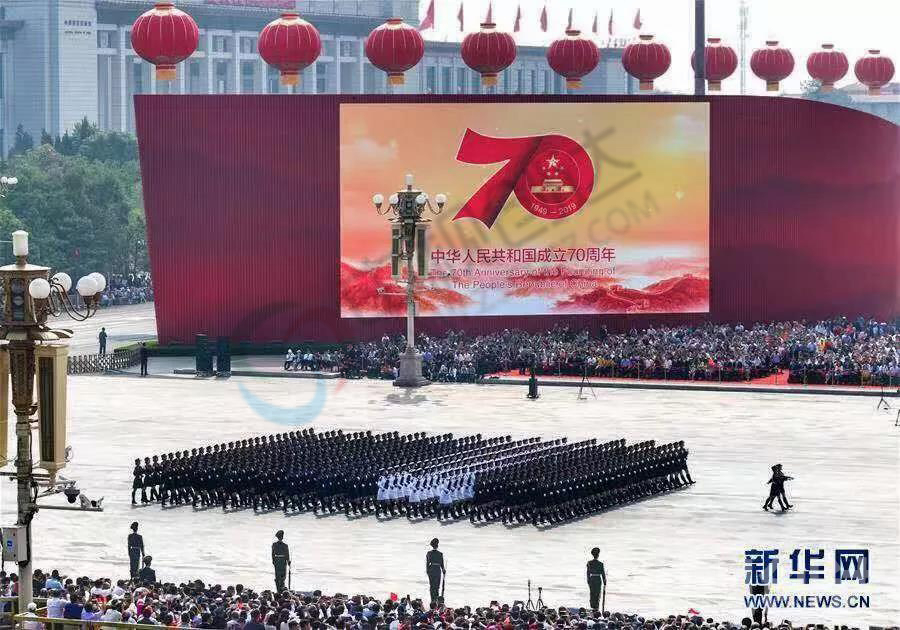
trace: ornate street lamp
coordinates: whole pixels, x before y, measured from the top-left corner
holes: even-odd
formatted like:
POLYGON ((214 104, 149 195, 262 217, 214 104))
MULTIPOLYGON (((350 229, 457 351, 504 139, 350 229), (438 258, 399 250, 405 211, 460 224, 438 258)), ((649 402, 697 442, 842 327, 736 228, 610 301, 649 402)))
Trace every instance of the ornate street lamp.
MULTIPOLYGON (((31 522, 38 509, 37 498, 60 492, 72 493, 77 492, 73 481, 56 477, 67 461, 65 440, 66 412, 66 361, 68 348, 64 341, 72 336, 72 330, 53 328, 47 325, 47 316, 65 313, 80 322, 96 313, 101 293, 107 282, 101 274, 91 274, 78 280, 75 288, 83 300, 81 306, 69 299, 72 279, 65 273, 57 273, 51 277, 49 268, 28 263, 28 233, 20 230, 11 234, 15 263, 0 267, 0 288, 4 297, 0 336, 5 342, 0 348, 8 356, 1 356, 4 364, 8 359, 8 371, 12 386, 12 403, 15 410, 17 447, 14 473, 2 473, 17 480, 18 515, 15 532, 19 577, 19 610, 24 611, 32 600, 31 522), (37 424, 40 432, 39 466, 47 473, 35 473, 32 461, 32 424, 37 424), (35 374, 38 381, 38 404, 35 400, 35 374), (38 419, 31 419, 37 411, 38 419)), ((5 411, 0 462, 6 464, 5 411)), ((7 382, 0 384, 6 404, 7 382)), ((50 509, 80 509, 48 505, 40 505, 50 509)), ((4 527, 4 542, 10 544, 4 527)), ((7 378, 6 369, 0 369, 3 377, 7 378)))
MULTIPOLYGON (((422 276, 426 275, 427 250, 426 233, 430 219, 421 217, 427 208, 434 215, 440 214, 446 202, 446 194, 437 194, 434 199, 437 209, 426 193, 413 187, 413 176, 409 173, 406 177, 406 188, 398 191, 390 196, 387 207, 383 207, 385 200, 382 194, 375 194, 372 199, 374 205, 379 215, 393 214, 389 218, 391 224, 391 255, 392 275, 396 277, 400 275, 401 260, 405 260, 407 264, 407 289, 405 293, 407 304, 407 319, 406 350, 400 358, 400 365, 398 377, 394 382, 394 386, 407 387, 416 387, 429 384, 422 374, 422 355, 416 351, 414 342, 415 292, 416 273, 422 276), (415 269, 413 263, 415 258, 417 263, 415 269)), ((381 292, 386 295, 392 294, 381 292)))

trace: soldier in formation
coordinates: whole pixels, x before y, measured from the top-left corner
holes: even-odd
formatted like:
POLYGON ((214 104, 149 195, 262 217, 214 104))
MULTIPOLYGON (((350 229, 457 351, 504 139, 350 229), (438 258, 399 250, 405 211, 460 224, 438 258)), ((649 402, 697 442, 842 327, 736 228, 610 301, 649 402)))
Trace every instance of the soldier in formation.
POLYGON ((595 439, 571 443, 562 438, 546 441, 536 437, 513 440, 511 436, 493 437, 413 434, 301 430, 263 436, 153 456, 136 463, 133 496, 140 490, 141 502, 159 502, 164 506, 191 505, 197 508, 245 509, 364 516, 452 519, 551 526, 693 483, 687 467, 687 451, 683 442, 659 445, 649 441, 627 445, 623 439, 598 444, 595 439))

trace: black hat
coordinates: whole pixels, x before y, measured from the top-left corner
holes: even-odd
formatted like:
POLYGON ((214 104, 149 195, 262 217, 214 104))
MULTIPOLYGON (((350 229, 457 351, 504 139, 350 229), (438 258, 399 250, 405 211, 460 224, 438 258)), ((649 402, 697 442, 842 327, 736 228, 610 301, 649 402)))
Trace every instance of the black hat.
POLYGON ((130 526, 130 530, 131 528, 134 532, 135 531, 138 529, 138 522, 132 522, 130 526))
POLYGON ((434 538, 430 541, 430 545, 434 548, 437 548, 439 544, 439 542, 438 538, 434 538))

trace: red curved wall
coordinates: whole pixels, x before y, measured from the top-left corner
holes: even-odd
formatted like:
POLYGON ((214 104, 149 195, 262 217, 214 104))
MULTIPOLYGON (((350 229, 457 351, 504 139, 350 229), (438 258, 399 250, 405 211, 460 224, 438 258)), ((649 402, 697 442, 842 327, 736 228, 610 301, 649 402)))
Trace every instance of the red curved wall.
MULTIPOLYGON (((162 343, 190 341, 194 333, 231 336, 233 340, 282 341, 367 339, 404 329, 403 319, 341 319, 339 313, 338 105, 342 102, 388 102, 385 98, 317 95, 175 96, 143 95, 134 97, 159 338, 162 343)), ((425 332, 460 327, 474 333, 509 327, 540 329, 559 323, 592 328, 605 324, 611 329, 703 321, 747 322, 865 313, 887 318, 900 312, 900 126, 847 108, 798 99, 726 96, 703 99, 711 102, 710 315, 649 315, 422 318, 417 325, 425 332)), ((408 102, 644 101, 643 97, 393 97, 408 102)), ((681 101, 697 100, 690 97, 653 97, 681 101)))

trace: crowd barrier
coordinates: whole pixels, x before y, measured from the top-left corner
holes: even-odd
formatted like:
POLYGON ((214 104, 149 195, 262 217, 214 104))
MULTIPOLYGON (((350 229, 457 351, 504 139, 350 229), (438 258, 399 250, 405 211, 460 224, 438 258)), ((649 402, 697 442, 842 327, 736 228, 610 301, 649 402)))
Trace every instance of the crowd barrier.
POLYGON ((77 355, 68 357, 67 370, 68 375, 81 374, 94 374, 126 369, 140 363, 140 355, 138 350, 125 350, 106 354, 77 355))
MULTIPOLYGON (((19 614, 18 605, 18 596, 0 596, 0 629, 14 628, 17 624, 15 618, 19 614)), ((33 600, 38 608, 38 614, 46 614, 46 599, 38 597, 33 600)))
POLYGON ((44 630, 160 630, 160 625, 155 625, 120 622, 96 621, 50 618, 39 615, 35 617, 17 614, 12 617, 15 623, 14 627, 20 630, 24 630, 24 624, 28 622, 44 624, 44 630))

